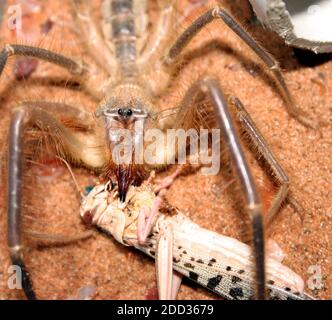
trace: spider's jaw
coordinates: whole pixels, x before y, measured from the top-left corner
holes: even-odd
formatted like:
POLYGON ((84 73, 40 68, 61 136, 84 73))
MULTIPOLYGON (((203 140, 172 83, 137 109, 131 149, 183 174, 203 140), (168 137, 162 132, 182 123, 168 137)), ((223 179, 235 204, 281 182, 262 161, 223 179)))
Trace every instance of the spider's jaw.
POLYGON ((118 186, 119 197, 120 201, 124 202, 126 198, 126 196, 128 189, 132 182, 132 173, 133 175, 132 166, 130 165, 126 166, 122 165, 118 165, 120 166, 117 166, 116 175, 118 186))
POLYGON ((118 165, 115 172, 118 186, 119 197, 120 201, 125 202, 127 193, 129 188, 132 185, 136 185, 134 186, 140 185, 142 181, 146 178, 146 173, 143 166, 130 164, 131 165, 118 165))
POLYGON ((119 199, 123 202, 125 201, 127 192, 131 185, 139 185, 145 176, 144 171, 144 132, 146 128, 147 116, 146 112, 131 106, 122 107, 113 110, 108 108, 103 111, 102 117, 104 125, 106 140, 110 153, 110 158, 106 170, 107 179, 111 178, 115 176, 118 185, 119 199))

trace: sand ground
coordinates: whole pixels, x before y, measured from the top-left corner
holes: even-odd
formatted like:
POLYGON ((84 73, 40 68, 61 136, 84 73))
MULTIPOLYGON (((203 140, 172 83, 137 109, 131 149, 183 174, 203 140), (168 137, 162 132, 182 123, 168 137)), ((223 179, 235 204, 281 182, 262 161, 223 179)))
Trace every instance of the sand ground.
MULTIPOLYGON (((288 204, 283 207, 268 229, 268 236, 276 241, 286 254, 285 263, 303 277, 306 283, 306 291, 318 299, 332 299, 331 227, 332 209, 331 205, 332 185, 332 80, 332 62, 329 56, 319 64, 316 57, 310 59, 312 66, 303 65, 295 55, 293 49, 285 46, 277 36, 255 23, 246 0, 226 1, 231 11, 280 63, 284 71, 285 78, 298 106, 321 124, 319 133, 304 127, 287 114, 283 100, 267 74, 259 68, 248 48, 223 24, 215 23, 207 30, 199 35, 188 49, 199 52, 184 67, 174 82, 167 103, 175 104, 194 75, 213 74, 218 76, 224 87, 242 100, 290 178, 291 191, 304 210, 298 213, 288 204), (321 285, 312 290, 312 266, 321 272, 321 285)), ((38 297, 44 299, 65 299, 77 296, 79 289, 88 286, 96 288, 95 299, 152 299, 156 293, 153 261, 132 249, 123 246, 96 231, 92 238, 65 246, 38 246, 26 237, 24 255, 31 274, 38 297)), ((221 233, 242 239, 247 227, 247 219, 234 203, 231 192, 239 192, 237 188, 223 190, 226 180, 219 177, 205 177, 197 173, 178 178, 167 193, 168 200, 202 226, 221 233)), ((79 216, 79 203, 70 174, 64 168, 59 176, 47 182, 37 178, 30 186, 27 196, 32 204, 25 211, 25 228, 34 231, 72 235, 87 230, 79 216)), ((5 14, 0 34, 1 43, 33 42, 73 55, 78 51, 75 39, 61 23, 68 20, 68 9, 65 1, 35 1, 26 1, 30 5, 24 18, 24 27, 18 41, 15 33, 7 28, 5 14), (50 20, 54 22, 51 32, 41 41, 41 27, 50 20)), ((54 101, 64 100, 68 103, 83 105, 90 111, 96 107, 86 95, 66 90, 32 85, 27 81, 14 82, 13 59, 0 80, 0 133, 1 161, 5 156, 4 150, 11 109, 20 101, 27 98, 42 99, 54 101)), ((8 269, 10 262, 6 246, 5 186, 3 176, 0 183, 0 299, 20 299, 25 297, 20 292, 7 288, 8 269)), ((217 299, 215 295, 187 281, 180 289, 179 299, 217 299)), ((249 157, 264 199, 269 199, 273 190, 266 177, 256 168, 252 157, 249 157)), ((81 188, 96 182, 97 178, 85 169, 75 168, 74 173, 81 188)), ((41 62, 30 78, 46 77, 51 74, 64 75, 63 71, 41 62)), ((182 0, 180 10, 186 10, 197 1, 182 0)))

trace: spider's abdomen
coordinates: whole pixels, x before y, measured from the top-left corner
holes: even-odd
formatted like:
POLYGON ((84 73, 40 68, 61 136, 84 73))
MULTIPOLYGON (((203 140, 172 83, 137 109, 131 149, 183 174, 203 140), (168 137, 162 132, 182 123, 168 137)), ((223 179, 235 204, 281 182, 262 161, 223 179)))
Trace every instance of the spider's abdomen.
POLYGON ((146 1, 124 0, 105 0, 102 7, 103 25, 103 30, 105 38, 109 41, 109 45, 114 53, 114 55, 117 60, 119 68, 118 72, 120 72, 123 77, 134 77, 138 72, 136 64, 137 55, 140 45, 139 41, 142 35, 145 34, 146 28, 145 24, 146 20, 145 16, 146 12, 146 1))

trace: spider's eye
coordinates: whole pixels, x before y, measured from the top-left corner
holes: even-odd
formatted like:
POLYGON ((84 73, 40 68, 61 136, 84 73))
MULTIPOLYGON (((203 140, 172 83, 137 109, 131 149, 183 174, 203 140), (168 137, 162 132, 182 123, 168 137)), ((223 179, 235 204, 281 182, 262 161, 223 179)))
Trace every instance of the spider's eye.
POLYGON ((122 108, 118 109, 118 115, 122 116, 123 117, 128 117, 132 116, 133 112, 132 109, 128 108, 122 108))

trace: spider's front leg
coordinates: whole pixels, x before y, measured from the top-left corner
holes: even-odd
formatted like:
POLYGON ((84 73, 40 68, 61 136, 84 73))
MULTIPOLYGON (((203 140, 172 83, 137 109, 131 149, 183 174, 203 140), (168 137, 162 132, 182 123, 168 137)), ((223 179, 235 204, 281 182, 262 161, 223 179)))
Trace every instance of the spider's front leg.
POLYGON ((265 49, 259 45, 231 15, 226 11, 218 6, 209 10, 196 19, 178 38, 164 57, 163 60, 166 65, 172 65, 180 57, 184 49, 193 38, 203 29, 214 20, 218 20, 224 23, 243 41, 251 48, 264 64, 272 73, 278 85, 286 103, 287 110, 290 116, 292 116, 305 126, 311 128, 315 129, 318 127, 318 123, 308 118, 304 112, 297 107, 285 81, 278 63, 271 55, 267 53, 265 49))
POLYGON ((47 61, 60 66, 66 69, 71 73, 76 76, 83 75, 86 70, 83 63, 79 63, 75 61, 60 54, 51 51, 46 49, 30 46, 24 45, 10 44, 6 44, 4 48, 0 53, 0 76, 9 58, 10 57, 15 55, 20 56, 25 56, 32 57, 47 61))
POLYGON ((13 56, 21 56, 30 57, 46 61, 59 66, 67 70, 73 77, 72 81, 79 83, 82 89, 89 93, 94 98, 99 101, 102 97, 101 88, 96 85, 96 82, 94 77, 90 71, 90 66, 83 61, 71 59, 61 54, 42 48, 31 46, 26 45, 10 44, 6 44, 0 53, 0 77, 7 63, 9 58, 13 56))
POLYGON ((69 114, 75 114, 86 126, 90 121, 82 111, 73 107, 44 102, 27 102, 12 111, 11 123, 9 133, 8 168, 7 201, 8 219, 7 230, 8 234, 7 238, 8 246, 12 262, 21 268, 22 274, 22 287, 28 299, 35 299, 36 297, 29 274, 25 265, 23 257, 22 230, 21 224, 22 216, 22 201, 23 179, 24 155, 24 138, 27 129, 37 125, 43 131, 48 133, 52 139, 60 156, 65 157, 72 162, 81 163, 92 168, 102 167, 104 160, 103 156, 96 147, 99 144, 87 143, 89 139, 82 141, 76 136, 75 132, 65 127, 50 111, 59 109, 63 111, 66 109, 69 114), (86 152, 88 147, 90 152, 86 152))

